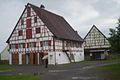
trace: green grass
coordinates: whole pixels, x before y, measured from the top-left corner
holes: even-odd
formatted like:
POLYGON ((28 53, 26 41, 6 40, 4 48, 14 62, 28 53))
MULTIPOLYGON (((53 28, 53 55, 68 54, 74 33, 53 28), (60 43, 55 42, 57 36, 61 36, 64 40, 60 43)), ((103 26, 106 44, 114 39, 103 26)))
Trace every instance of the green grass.
POLYGON ((0 64, 0 71, 8 71, 15 70, 12 66, 5 64, 7 65, 0 64))
POLYGON ((0 75, 0 80, 40 80, 40 77, 39 76, 27 75, 0 75))
POLYGON ((102 77, 106 78, 108 80, 120 80, 120 63, 118 64, 114 64, 101 67, 98 68, 98 69, 103 71, 104 72, 108 72, 108 74, 105 74, 103 73, 102 77))

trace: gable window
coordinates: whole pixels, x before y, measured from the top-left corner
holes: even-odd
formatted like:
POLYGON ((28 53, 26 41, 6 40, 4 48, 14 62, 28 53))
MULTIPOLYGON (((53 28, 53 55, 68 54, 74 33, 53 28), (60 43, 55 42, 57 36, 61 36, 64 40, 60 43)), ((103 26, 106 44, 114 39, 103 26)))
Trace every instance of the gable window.
POLYGON ((40 28, 36 28, 36 34, 40 33, 40 28))
POLYGON ((21 30, 19 30, 18 33, 19 36, 23 36, 23 31, 21 30))
POLYGON ((34 19, 34 23, 37 23, 37 16, 35 16, 34 19))
POLYGON ((32 29, 27 29, 26 32, 26 38, 28 39, 32 38, 32 29))
POLYGON ((31 15, 31 8, 29 7, 27 7, 27 17, 30 17, 31 15))
POLYGON ((27 28, 31 27, 31 18, 30 18, 26 20, 26 24, 27 28))
POLYGON ((24 21, 25 20, 21 19, 21 25, 24 25, 24 21))

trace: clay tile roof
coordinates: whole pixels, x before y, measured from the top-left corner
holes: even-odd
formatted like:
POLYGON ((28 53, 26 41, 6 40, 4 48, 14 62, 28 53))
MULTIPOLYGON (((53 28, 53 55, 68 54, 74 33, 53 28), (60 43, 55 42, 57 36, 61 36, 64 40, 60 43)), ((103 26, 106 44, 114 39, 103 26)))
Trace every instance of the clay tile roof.
POLYGON ((44 9, 38 7, 31 4, 30 4, 32 8, 36 13, 42 20, 46 25, 51 32, 57 37, 61 39, 65 39, 79 41, 83 41, 83 39, 79 36, 77 32, 75 31, 74 30, 67 22, 63 17, 55 14, 51 12, 44 9))

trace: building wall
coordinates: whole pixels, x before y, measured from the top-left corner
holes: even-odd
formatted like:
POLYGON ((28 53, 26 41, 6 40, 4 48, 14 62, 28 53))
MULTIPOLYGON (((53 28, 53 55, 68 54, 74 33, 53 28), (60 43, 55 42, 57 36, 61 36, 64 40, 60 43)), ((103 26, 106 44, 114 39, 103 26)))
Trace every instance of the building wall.
POLYGON ((76 54, 75 61, 79 61, 83 60, 84 54, 83 56, 84 51, 83 48, 82 43, 77 41, 63 40, 58 39, 53 37, 54 35, 52 33, 43 22, 40 18, 40 17, 36 15, 36 14, 30 6, 28 4, 28 8, 27 6, 26 9, 23 13, 16 26, 17 26, 14 30, 14 31, 10 39, 10 44, 9 42, 10 49, 9 54, 10 52, 10 64, 41 64, 45 61, 42 60, 43 55, 44 56, 46 52, 49 56, 48 55, 49 64, 61 64, 68 63, 70 62, 66 54, 66 53, 63 52, 63 50, 70 50, 71 52, 76 54), (52 55, 52 59, 51 57, 52 55))
POLYGON ((1 59, 2 60, 9 60, 9 52, 8 51, 9 47, 8 44, 0 54, 1 56, 0 55, 1 59))

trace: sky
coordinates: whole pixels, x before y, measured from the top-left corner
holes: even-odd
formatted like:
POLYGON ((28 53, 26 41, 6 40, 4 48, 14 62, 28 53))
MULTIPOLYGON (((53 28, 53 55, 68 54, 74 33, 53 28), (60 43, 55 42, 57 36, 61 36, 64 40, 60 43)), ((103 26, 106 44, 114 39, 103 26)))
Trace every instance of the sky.
POLYGON ((45 9, 57 14, 63 16, 67 21, 74 29, 78 31, 79 35, 83 38, 85 36, 92 26, 92 25, 96 25, 108 38, 109 34, 109 28, 115 28, 117 25, 117 20, 120 16, 120 0, 0 0, 0 52, 4 49, 7 44, 6 45, 6 41, 10 35, 17 22, 25 7, 25 6, 28 2, 37 6, 40 6, 42 3, 45 7, 45 9))

